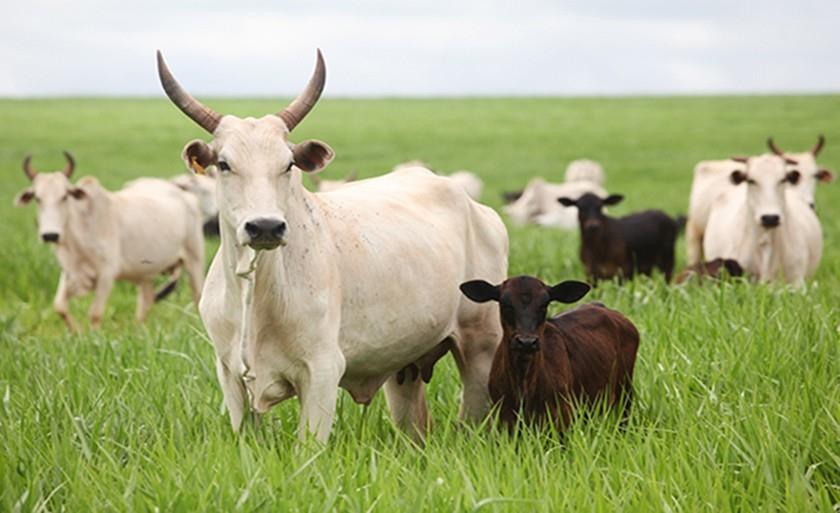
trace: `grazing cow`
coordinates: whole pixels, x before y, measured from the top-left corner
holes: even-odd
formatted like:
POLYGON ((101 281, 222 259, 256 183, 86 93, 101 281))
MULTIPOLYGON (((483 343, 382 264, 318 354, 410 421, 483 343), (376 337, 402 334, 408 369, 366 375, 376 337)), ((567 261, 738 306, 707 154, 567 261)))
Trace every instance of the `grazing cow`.
POLYGON ((564 205, 577 207, 581 238, 580 257, 593 283, 597 283, 598 279, 631 278, 637 272, 650 276, 654 267, 659 268, 665 275, 666 282, 671 280, 674 263, 674 247, 679 228, 678 222, 660 210, 649 210, 618 218, 609 217, 603 211, 604 206, 618 204, 624 197, 620 195, 611 195, 604 199, 590 193, 586 193, 576 200, 568 197, 561 197, 556 200, 564 205))
POLYGON ((803 178, 799 171, 790 167, 796 167, 796 162, 773 154, 766 154, 761 156, 735 159, 745 166, 743 171, 735 170, 730 173, 730 187, 713 202, 703 241, 703 252, 710 259, 721 258, 738 260, 746 273, 766 282, 775 279, 781 272, 787 282, 802 286, 805 278, 816 270, 822 253, 822 234, 820 224, 814 211, 800 195, 789 190, 803 178))
POLYGON ((33 185, 20 193, 15 202, 23 206, 34 199, 38 202, 38 224, 41 240, 52 244, 62 270, 53 306, 71 330, 76 330, 76 324, 69 312, 69 299, 94 291, 94 297, 89 314, 93 327, 99 326, 107 300, 115 280, 128 281, 138 286, 136 319, 143 322, 154 301, 171 291, 182 266, 186 270, 197 304, 202 284, 204 255, 199 211, 195 200, 165 180, 144 179, 115 192, 106 191, 93 177, 84 177, 74 186, 69 180, 74 167, 73 159, 65 152, 69 164, 63 172, 39 173, 32 169, 29 156, 24 160, 23 169, 33 185), (163 273, 171 273, 175 277, 156 297, 153 279, 163 273))
POLYGON ((203 229, 205 236, 219 236, 218 208, 216 202, 216 184, 215 175, 209 173, 201 175, 189 173, 176 176, 170 180, 181 189, 195 196, 197 200, 202 215, 203 229))
POLYGON ((696 276, 700 283, 705 279, 719 279, 724 277, 724 274, 731 277, 741 277, 744 273, 743 269, 739 263, 733 259, 726 259, 718 258, 714 260, 692 265, 685 268, 678 276, 675 281, 677 284, 683 283, 696 276))
POLYGON ((501 314, 503 337, 494 359, 489 382, 490 397, 499 408, 500 420, 513 432, 520 414, 524 422, 535 423, 550 422, 561 432, 572 420, 573 409, 577 403, 595 404, 604 400, 609 407, 623 406, 625 419, 629 413, 632 397, 632 380, 640 333, 625 316, 598 303, 585 305, 546 320, 547 307, 552 300, 570 304, 583 297, 591 289, 587 284, 575 281, 566 281, 552 287, 533 277, 523 276, 509 279, 497 286, 480 279, 464 283, 459 287, 467 297, 479 303, 498 301, 501 314))
POLYGON ((315 188, 316 192, 330 192, 340 188, 347 184, 356 180, 357 178, 357 171, 353 171, 343 179, 337 180, 331 180, 323 179, 318 175, 313 174, 309 176, 315 188))
MULTIPOLYGON (((694 169, 689 205, 688 219, 686 227, 686 238, 687 258, 689 266, 703 261, 703 240, 712 206, 716 198, 728 190, 730 183, 730 176, 733 171, 745 172, 745 164, 729 160, 704 161, 697 164, 694 169)), ((834 175, 830 170, 818 167, 816 159, 826 140, 821 134, 817 142, 810 151, 799 153, 785 153, 777 147, 770 137, 767 142, 768 146, 773 153, 797 162, 796 168, 800 173, 801 178, 796 184, 788 188, 788 194, 797 194, 813 208, 815 208, 815 191, 818 183, 829 183, 834 180, 834 175)))
POLYGON ((476 274, 501 280, 507 272, 508 237, 503 223, 493 210, 475 202, 451 180, 417 166, 354 183, 327 194, 310 193, 302 185, 302 172, 319 171, 335 157, 332 149, 321 141, 289 142, 289 134, 316 104, 325 83, 325 67, 319 50, 314 75, 303 92, 281 112, 258 119, 221 115, 198 102, 177 83, 158 52, 159 75, 167 95, 186 115, 214 136, 210 144, 198 140, 187 143, 182 156, 189 167, 198 170, 214 164, 218 170, 221 246, 210 267, 200 306, 201 316, 216 349, 218 374, 233 428, 238 431, 248 410, 261 414, 280 401, 297 395, 301 404, 299 435, 314 434, 317 440, 327 441, 333 423, 339 386, 347 390, 356 402, 367 404, 383 384, 394 423, 420 439, 428 422, 422 380, 397 381, 399 371, 449 340, 464 385, 461 418, 481 419, 490 409, 487 381, 494 352, 502 336, 496 310, 467 300, 458 293, 457 285, 476 274))

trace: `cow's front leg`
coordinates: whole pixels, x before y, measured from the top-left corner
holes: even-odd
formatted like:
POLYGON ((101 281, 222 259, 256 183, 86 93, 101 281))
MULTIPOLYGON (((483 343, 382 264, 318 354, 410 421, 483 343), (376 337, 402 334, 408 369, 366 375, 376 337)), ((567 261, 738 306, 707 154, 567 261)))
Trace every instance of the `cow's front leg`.
POLYGON ((218 357, 216 363, 217 375, 223 394, 225 404, 228 410, 231 424, 234 432, 239 432, 242 426, 243 420, 248 411, 249 403, 246 388, 242 381, 243 377, 243 371, 241 362, 237 362, 229 355, 222 357, 218 357))
POLYGON ((53 308, 63 320, 66 324, 71 332, 77 332, 78 330, 75 322, 69 311, 69 301, 70 297, 69 290, 67 286, 67 279, 65 273, 62 272, 60 276, 59 282, 53 302, 53 308))
POLYGON ((154 285, 152 281, 143 281, 138 286, 138 293, 135 317, 138 322, 143 322, 146 318, 147 314, 154 303, 155 296, 154 285))
POLYGON ((301 439, 305 439, 308 434, 314 435, 319 442, 326 443, 328 439, 334 420, 339 383, 344 372, 345 366, 344 356, 336 352, 332 358, 322 358, 314 362, 307 362, 303 374, 297 386, 301 408, 298 434, 301 439))
POLYGON ((101 276, 97 279, 94 291, 94 298, 91 305, 89 313, 92 327, 97 328, 101 325, 101 322, 107 301, 113 287, 114 279, 109 276, 101 276))

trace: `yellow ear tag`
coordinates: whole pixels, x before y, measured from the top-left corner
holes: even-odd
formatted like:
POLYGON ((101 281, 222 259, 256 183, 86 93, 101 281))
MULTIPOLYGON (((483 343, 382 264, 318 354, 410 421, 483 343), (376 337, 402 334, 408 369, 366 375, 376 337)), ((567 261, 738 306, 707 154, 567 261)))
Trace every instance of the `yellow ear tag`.
POLYGON ((191 167, 194 171, 197 174, 201 175, 205 175, 205 168, 198 163, 197 159, 198 158, 194 156, 192 157, 191 158, 191 167))

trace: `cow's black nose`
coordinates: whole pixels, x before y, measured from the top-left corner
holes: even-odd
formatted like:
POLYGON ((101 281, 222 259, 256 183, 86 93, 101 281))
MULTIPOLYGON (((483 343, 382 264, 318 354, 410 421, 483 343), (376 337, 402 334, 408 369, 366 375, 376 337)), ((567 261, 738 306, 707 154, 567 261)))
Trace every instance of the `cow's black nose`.
POLYGON ((779 215, 762 215, 760 219, 763 227, 769 228, 773 228, 779 226, 781 220, 779 215))
POLYGON ((47 233, 42 233, 41 236, 43 242, 48 243, 57 243, 59 240, 59 233, 49 232, 47 233))
POLYGON ((246 232, 251 239, 252 245, 255 244, 259 246, 270 247, 276 247, 282 240, 286 230, 286 222, 277 219, 265 218, 261 218, 246 222, 244 227, 246 232))
POLYGON ((528 352, 534 352, 538 349, 539 341, 537 337, 529 336, 518 336, 514 338, 514 348, 519 351, 528 352))

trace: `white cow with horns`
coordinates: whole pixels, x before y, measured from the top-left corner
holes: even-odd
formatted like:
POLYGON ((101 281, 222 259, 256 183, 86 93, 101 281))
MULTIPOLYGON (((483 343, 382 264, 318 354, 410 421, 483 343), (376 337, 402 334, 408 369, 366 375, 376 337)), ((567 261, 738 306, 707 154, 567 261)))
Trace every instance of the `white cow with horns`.
POLYGON ((200 173, 210 165, 218 168, 217 196, 220 215, 221 246, 210 267, 200 306, 201 316, 216 349, 218 375, 233 428, 238 431, 249 408, 258 416, 280 401, 297 395, 301 405, 299 435, 327 441, 334 419, 339 386, 347 390, 356 402, 367 404, 383 384, 394 423, 421 439, 428 421, 422 380, 397 381, 397 372, 445 344, 451 344, 464 387, 461 417, 479 419, 489 411, 488 374, 502 332, 496 309, 464 299, 457 288, 462 281, 481 276, 500 281, 506 276, 508 240, 504 225, 494 211, 471 200, 458 185, 421 167, 405 169, 376 178, 353 182, 328 194, 309 193, 302 185, 302 173, 320 170, 335 157, 332 148, 318 140, 290 143, 289 134, 316 104, 325 83, 325 66, 319 50, 315 71, 304 91, 282 111, 258 119, 219 114, 195 100, 176 82, 158 51, 158 73, 167 95, 184 113, 213 136, 212 142, 189 141, 181 154, 189 167, 200 173))
POLYGON ((38 203, 38 230, 43 242, 52 244, 62 270, 53 306, 71 330, 76 331, 76 324, 69 311, 69 299, 94 291, 89 313, 93 327, 99 325, 115 280, 128 281, 138 286, 136 319, 143 322, 153 303, 172 291, 182 268, 186 270, 196 303, 202 286, 204 258, 200 214, 195 200, 168 181, 148 178, 138 180, 115 192, 104 189, 94 177, 83 177, 75 186, 69 180, 76 164, 68 152, 64 152, 68 163, 62 172, 38 173, 31 167, 31 155, 24 159, 23 168, 32 185, 18 194, 16 204, 22 206, 34 200, 38 203), (172 275, 170 281, 156 295, 153 279, 163 273, 172 275))

